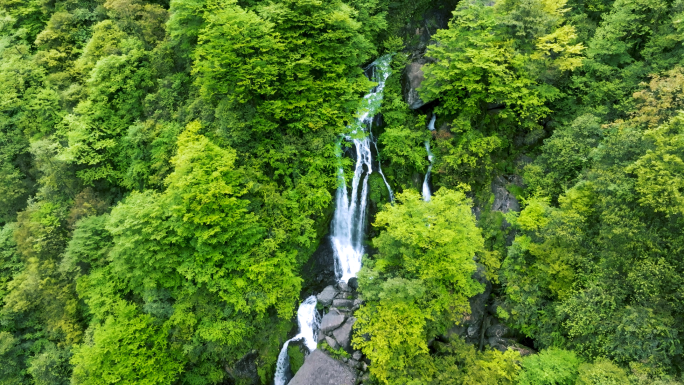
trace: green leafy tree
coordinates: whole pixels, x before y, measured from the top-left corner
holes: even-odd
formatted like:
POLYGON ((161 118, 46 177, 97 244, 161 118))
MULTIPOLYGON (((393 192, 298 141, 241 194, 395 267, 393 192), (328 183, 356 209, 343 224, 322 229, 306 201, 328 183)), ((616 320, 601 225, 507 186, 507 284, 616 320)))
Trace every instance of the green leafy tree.
POLYGON ((681 218, 676 178, 680 178, 680 133, 683 120, 679 115, 650 129, 658 112, 650 107, 659 98, 664 105, 668 98, 655 92, 637 95, 644 103, 632 119, 610 125, 602 145, 593 151, 592 162, 577 184, 560 196, 558 209, 542 199, 531 200, 515 222, 526 234, 517 237, 504 264, 505 285, 513 321, 520 330, 535 338, 540 346, 562 345, 592 358, 607 357, 622 365, 640 361, 656 377, 670 371, 673 360, 681 353, 680 330, 675 320, 683 309, 670 299, 682 284, 679 277, 680 261, 673 257, 682 246, 677 231, 681 218))
POLYGON ((554 348, 550 348, 537 354, 526 357, 522 360, 522 370, 519 376, 519 384, 524 385, 574 385, 578 376, 578 371, 581 361, 574 352, 554 348))
MULTIPOLYGON (((164 382, 176 377, 181 370, 186 380, 217 382, 225 376, 220 363, 233 363, 254 348, 272 349, 271 342, 278 343, 277 334, 261 342, 262 332, 273 332, 273 324, 290 319, 301 282, 295 273, 297 254, 280 250, 278 237, 269 234, 259 223, 259 218, 248 210, 250 202, 243 197, 251 189, 235 166, 235 150, 220 148, 199 133, 200 125, 196 122, 188 125, 178 139, 178 154, 172 159, 175 169, 166 180, 167 190, 162 193, 134 193, 112 211, 106 227, 112 238, 112 247, 104 261, 99 248, 84 244, 66 254, 70 260, 91 266, 90 273, 79 280, 79 292, 89 306, 95 322, 93 347, 82 346, 74 355, 75 379, 118 372, 117 359, 106 354, 128 329, 119 323, 117 313, 120 306, 135 309, 132 304, 120 305, 125 297, 132 295, 144 304, 140 310, 127 310, 123 321, 160 326, 145 336, 157 346, 151 351, 140 351, 143 368, 131 369, 129 381, 164 382), (186 366, 174 364, 180 351, 186 366), (155 368, 175 368, 161 374, 155 368)), ((94 243, 96 233, 86 238, 94 243)))
POLYGON ((394 383, 405 376, 428 379, 435 372, 427 347, 427 340, 443 332, 469 310, 468 298, 481 291, 483 287, 471 278, 476 268, 473 256, 483 248, 483 240, 470 212, 470 205, 463 192, 440 189, 430 202, 424 202, 416 192, 410 190, 396 196, 398 203, 393 206, 387 205, 377 216, 374 225, 382 230, 372 242, 379 252, 373 260, 367 260, 359 275, 359 287, 366 303, 358 312, 354 345, 362 350, 372 361, 371 373, 384 383, 394 383))
POLYGON ((115 304, 110 315, 101 326, 97 326, 92 332, 92 341, 88 341, 76 349, 72 362, 75 366, 72 379, 74 384, 168 384, 174 381, 183 367, 183 361, 180 351, 168 349, 168 330, 148 314, 140 314, 134 305, 119 302, 115 304))
POLYGON ((478 351, 474 346, 458 338, 451 338, 448 343, 436 342, 436 353, 435 360, 436 372, 431 384, 459 385, 464 384, 483 385, 487 384, 500 385, 517 384, 520 370, 520 354, 512 349, 502 352, 495 350, 478 351))
POLYGON ((493 166, 488 158, 496 151, 507 147, 516 132, 538 128, 540 120, 552 112, 547 104, 560 96, 560 90, 549 81, 580 66, 583 46, 574 42, 576 36, 573 26, 564 23, 564 2, 538 1, 502 1, 493 6, 482 1, 470 1, 459 5, 447 29, 440 30, 434 35, 439 44, 431 45, 426 54, 436 61, 427 65, 425 71, 426 79, 419 90, 422 98, 429 101, 437 99, 441 102, 435 110, 439 115, 447 115, 451 122, 450 135, 437 141, 439 171, 455 175, 450 183, 455 186, 459 181, 482 181, 482 173, 489 174, 493 166), (547 79, 543 74, 556 73, 547 79))

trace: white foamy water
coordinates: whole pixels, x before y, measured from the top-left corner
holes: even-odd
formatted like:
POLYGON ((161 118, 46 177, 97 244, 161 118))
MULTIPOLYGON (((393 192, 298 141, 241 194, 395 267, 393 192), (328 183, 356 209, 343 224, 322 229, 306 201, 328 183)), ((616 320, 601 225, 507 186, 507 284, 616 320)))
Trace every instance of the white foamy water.
MULTIPOLYGON (((394 201, 394 195, 392 190, 382 170, 380 160, 378 160, 378 170, 380 175, 381 175, 384 182, 388 190, 390 201, 392 204, 394 201)), ((376 154, 380 154, 377 146, 377 141, 373 141, 376 150, 376 154)))
POLYGON ((296 336, 285 342, 280 352, 278 357, 274 381, 275 385, 286 385, 289 381, 289 358, 287 350, 290 342, 299 340, 303 340, 304 344, 310 352, 314 351, 317 347, 318 330, 320 325, 320 316, 316 308, 317 300, 316 296, 312 295, 302 302, 298 309, 297 314, 299 332, 296 336))
MULTIPOLYGON (((348 190, 342 167, 338 171, 339 186, 336 193, 336 208, 331 225, 331 238, 336 262, 335 271, 338 279, 345 282, 356 275, 361 268, 362 256, 364 252, 363 243, 366 211, 368 198, 368 179, 372 171, 371 141, 368 135, 373 118, 378 114, 381 104, 385 82, 390 74, 391 55, 385 55, 374 62, 370 68, 370 78, 379 84, 365 96, 357 113, 357 119, 350 136, 345 138, 353 143, 356 151, 356 163, 351 184, 351 195, 348 190)), ((389 187, 383 174, 381 174, 389 190, 389 187)), ((394 196, 390 189, 390 196, 394 196)))
MULTIPOLYGON (((424 201, 429 202, 431 199, 431 192, 429 184, 429 180, 431 172, 433 160, 433 155, 430 149, 430 144, 429 140, 425 140, 425 147, 428 155, 428 159, 430 163, 426 172, 422 188, 422 196, 424 201)), ((434 113, 428 125, 428 129, 433 132, 435 129, 434 125, 436 120, 436 116, 434 113)))
MULTIPOLYGON (((391 55, 385 55, 374 62, 370 67, 370 78, 379 84, 365 96, 357 113, 357 120, 350 135, 344 138, 353 143, 356 153, 356 163, 349 195, 342 167, 338 169, 339 186, 336 193, 336 208, 331 227, 331 237, 335 258, 335 270, 337 279, 347 282, 349 278, 356 276, 361 266, 366 208, 368 197, 368 178, 372 171, 372 157, 370 143, 374 144, 377 152, 377 146, 368 135, 374 117, 379 112, 386 80, 390 74, 391 55)), ((316 308, 317 296, 309 296, 300 306, 297 313, 299 332, 296 336, 285 342, 279 354, 274 381, 275 385, 286 385, 290 380, 288 348, 290 342, 302 339, 310 353, 317 348, 317 337, 320 324, 320 317, 316 308)), ((379 165, 378 169, 388 189, 391 201, 393 201, 393 193, 379 165)))

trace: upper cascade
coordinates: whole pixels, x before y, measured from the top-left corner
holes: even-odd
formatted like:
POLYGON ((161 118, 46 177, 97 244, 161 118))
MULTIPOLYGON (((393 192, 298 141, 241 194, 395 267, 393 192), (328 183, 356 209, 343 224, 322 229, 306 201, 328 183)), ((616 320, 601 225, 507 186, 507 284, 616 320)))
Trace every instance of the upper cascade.
POLYGON ((336 208, 331 227, 331 238, 334 251, 336 264, 335 269, 337 279, 346 282, 351 278, 356 276, 361 267, 366 209, 368 197, 368 179, 372 171, 372 159, 370 135, 373 121, 379 111, 382 102, 385 83, 391 72, 390 67, 392 55, 388 54, 379 58, 369 66, 369 78, 378 84, 364 97, 357 113, 357 120, 351 128, 351 134, 344 138, 353 142, 356 152, 356 163, 351 186, 351 195, 348 191, 342 167, 338 170, 339 185, 336 195, 336 208))

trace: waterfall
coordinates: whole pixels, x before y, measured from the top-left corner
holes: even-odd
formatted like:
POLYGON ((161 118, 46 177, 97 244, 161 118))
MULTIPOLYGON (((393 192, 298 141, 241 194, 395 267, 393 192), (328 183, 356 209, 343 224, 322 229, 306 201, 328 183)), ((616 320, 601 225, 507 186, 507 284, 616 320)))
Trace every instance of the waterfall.
MULTIPOLYGON (((351 185, 352 190, 349 196, 342 166, 338 170, 338 179, 339 185, 336 192, 336 207, 331 227, 331 238, 335 259, 335 271, 337 279, 347 282, 349 278, 354 277, 361 268, 366 207, 368 196, 368 179, 372 171, 371 143, 377 147, 370 131, 373 119, 378 112, 382 101, 385 82, 390 74, 390 64, 392 55, 384 55, 369 66, 371 80, 379 83, 363 99, 357 114, 356 124, 350 127, 350 135, 344 136, 345 140, 353 142, 356 153, 356 164, 351 185)), ((287 350, 290 342, 302 339, 310 352, 317 348, 317 335, 320 323, 320 317, 316 308, 317 296, 309 296, 300 306, 297 313, 299 332, 296 336, 284 343, 278 357, 274 381, 275 385, 285 385, 290 381, 289 358, 287 350)), ((389 191, 390 198, 393 202, 393 193, 379 165, 378 169, 389 191)), ((337 152, 341 157, 341 151, 337 152)))
POLYGON ((436 119, 436 114, 433 113, 433 114, 429 123, 428 124, 428 128, 431 132, 435 130, 435 127, 434 127, 436 119))
MULTIPOLYGON (((424 201, 429 202, 431 198, 431 191, 429 185, 429 179, 431 172, 433 160, 433 155, 430 149, 430 144, 429 140, 425 140, 425 146, 430 164, 428 167, 424 180, 422 188, 422 195, 424 201)), ((436 120, 436 116, 434 113, 428 125, 428 128, 431 132, 435 130, 434 124, 436 120)))
MULTIPOLYGON (((376 60, 370 67, 370 79, 378 83, 363 99, 357 114, 357 120, 351 128, 351 134, 344 138, 353 143, 356 153, 356 163, 351 185, 351 195, 348 191, 343 169, 339 167, 338 174, 339 185, 336 194, 336 208, 331 226, 331 237, 335 258, 335 271, 338 279, 345 282, 356 275, 361 268, 366 207, 368 198, 368 179, 372 171, 371 140, 369 136, 372 120, 379 111, 382 101, 385 82, 390 74, 391 55, 386 55, 376 60)), ((389 190, 384 175, 380 172, 389 190)), ((390 188, 390 197, 392 193, 390 188)))
POLYGON ((288 348, 290 342, 299 340, 303 340, 304 344, 308 349, 310 353, 317 348, 317 336, 320 323, 320 317, 316 308, 317 300, 314 294, 305 300, 299 307, 297 313, 299 332, 296 336, 285 342, 280 352, 278 357, 274 381, 275 385, 286 385, 290 380, 288 348))
MULTIPOLYGON (((390 201, 392 204, 394 201, 394 197, 393 192, 382 170, 380 161, 378 158, 378 170, 388 190, 390 201)), ((377 145, 377 141, 376 139, 373 143, 375 147, 376 151, 376 154, 380 154, 377 145)))

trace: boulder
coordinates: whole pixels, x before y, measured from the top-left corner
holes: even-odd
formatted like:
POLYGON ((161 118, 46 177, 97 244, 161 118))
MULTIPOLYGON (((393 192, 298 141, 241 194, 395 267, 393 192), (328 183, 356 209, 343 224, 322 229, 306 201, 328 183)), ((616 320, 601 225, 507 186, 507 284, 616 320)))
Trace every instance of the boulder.
POLYGON ((327 333, 338 328, 339 326, 343 324, 345 320, 345 316, 339 313, 338 310, 334 308, 321 319, 320 329, 323 333, 327 333))
POLYGON ((338 281, 340 282, 337 282, 337 288, 341 291, 349 291, 349 288, 347 283, 342 281, 338 281))
POLYGON ((424 63, 420 61, 408 63, 405 73, 405 96, 406 102, 411 109, 417 109, 426 104, 420 97, 417 90, 425 78, 422 69, 424 63))
POLYGON ((329 306, 331 305, 334 298, 337 294, 337 290, 331 285, 329 285, 319 294, 317 296, 317 301, 323 306, 329 306))
POLYGON ((328 345, 334 350, 340 349, 339 348, 340 346, 334 338, 330 336, 325 336, 325 339, 328 345))
POLYGON ((350 278, 347 284, 348 284, 349 289, 353 290, 351 291, 356 291, 358 288, 358 279, 355 277, 351 277, 353 278, 350 278))
POLYGON ((354 306, 354 302, 353 300, 345 299, 334 299, 332 305, 333 307, 338 308, 343 308, 350 309, 354 306))
POLYGON ((530 348, 519 343, 513 339, 507 338, 502 338, 494 336, 488 339, 488 342, 491 347, 500 351, 504 352, 509 349, 514 350, 519 352, 522 357, 536 353, 534 349, 530 348))
POLYGON ((328 356, 320 350, 314 350, 306 359, 303 366, 297 372, 288 385, 354 385, 356 380, 356 375, 352 369, 336 360, 328 356))
POLYGON ((506 213, 510 211, 520 211, 520 206, 514 195, 507 190, 506 186, 513 183, 512 178, 508 178, 503 176, 497 176, 492 183, 492 190, 495 198, 491 208, 492 211, 499 211, 503 213, 506 213))
POLYGON ((361 351, 356 351, 352 353, 352 358, 357 361, 361 361, 363 355, 361 351))
POLYGON ((486 332, 486 336, 490 338, 493 337, 498 337, 500 338, 509 336, 510 332, 510 329, 506 326, 502 324, 497 323, 487 328, 486 332))
POLYGON ((351 317, 341 326, 332 332, 335 339, 340 345, 340 346, 346 350, 349 350, 351 343, 352 329, 356 319, 353 317, 351 317))

